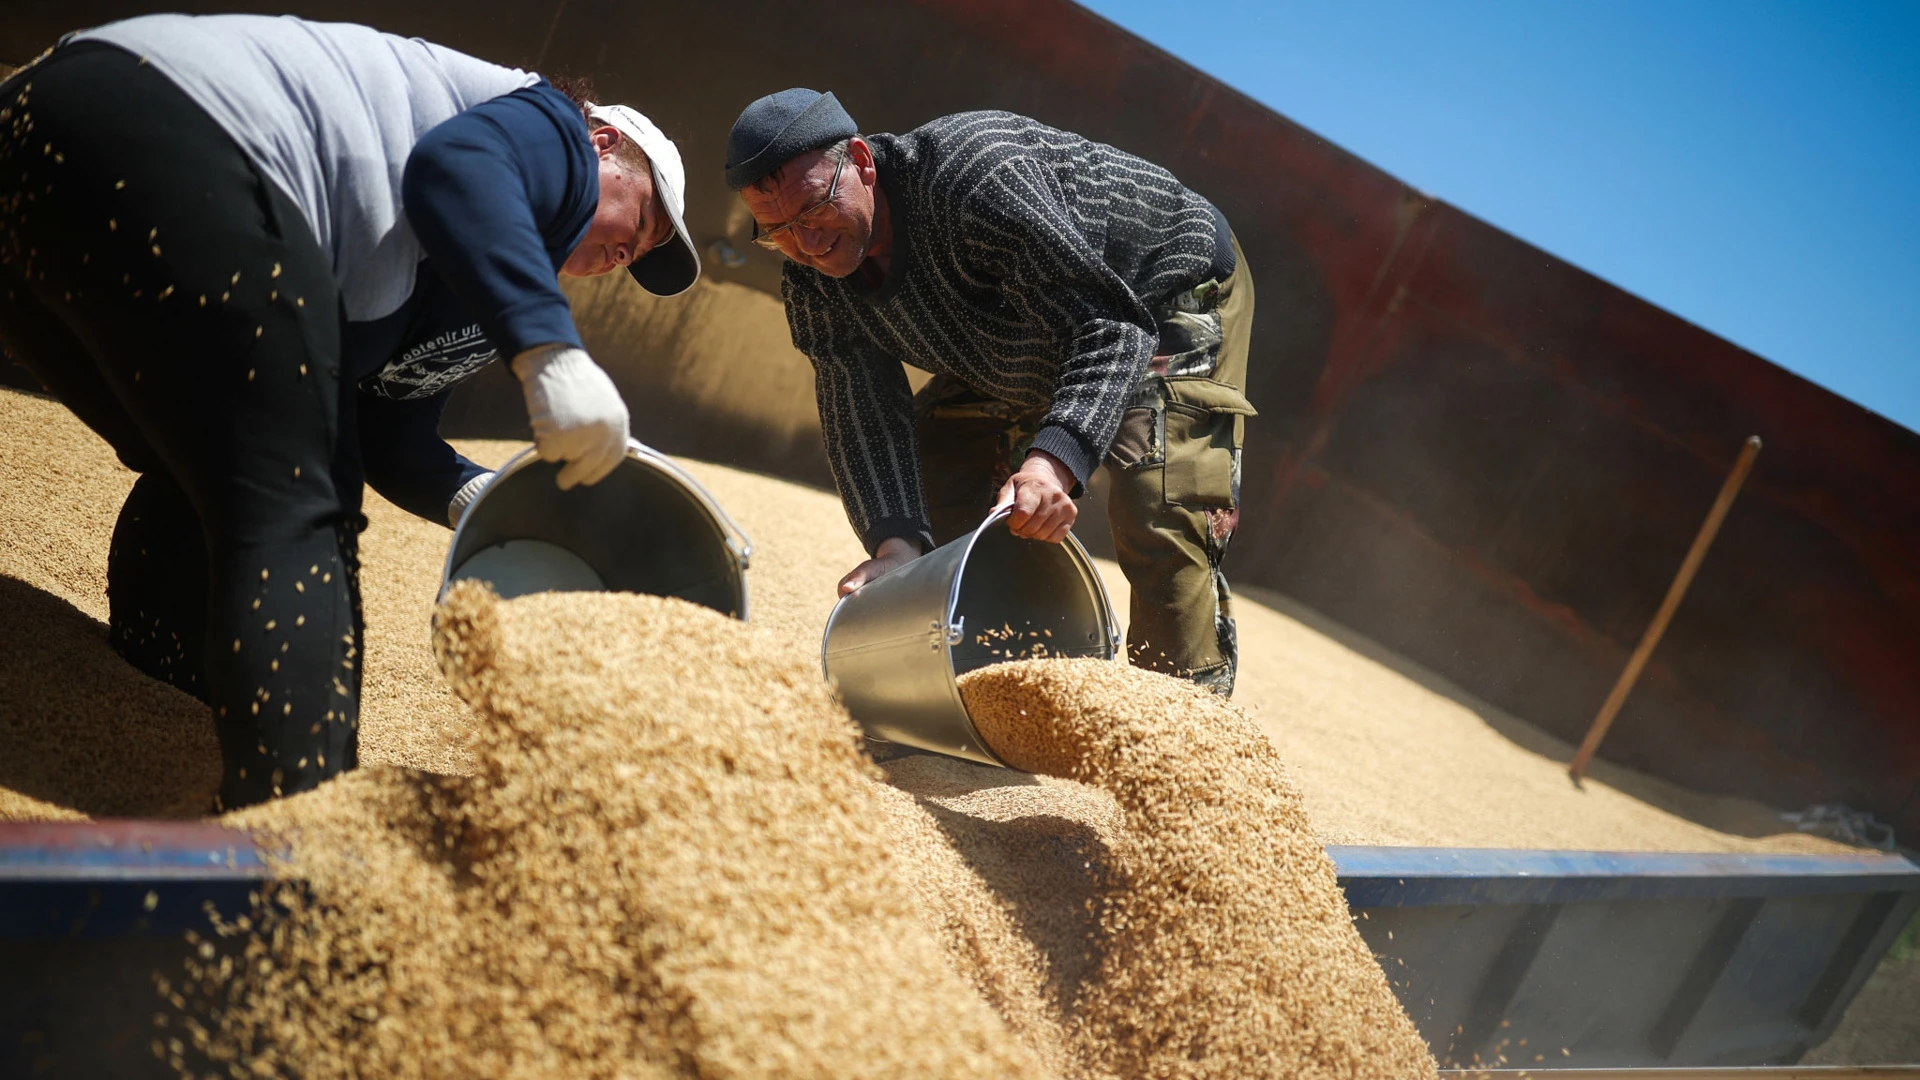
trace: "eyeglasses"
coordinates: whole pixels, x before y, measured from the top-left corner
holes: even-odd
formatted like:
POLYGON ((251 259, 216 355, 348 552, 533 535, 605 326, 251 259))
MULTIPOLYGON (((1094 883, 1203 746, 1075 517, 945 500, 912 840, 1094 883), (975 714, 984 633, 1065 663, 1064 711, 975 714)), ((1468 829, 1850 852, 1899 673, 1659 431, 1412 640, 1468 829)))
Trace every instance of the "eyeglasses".
POLYGON ((818 227, 815 223, 809 222, 808 218, 831 204, 837 194, 838 182, 842 172, 849 159, 844 156, 837 156, 835 169, 826 196, 803 210, 786 223, 762 233, 758 221, 754 222, 754 234, 751 239, 754 244, 770 251, 783 251, 782 241, 791 238, 793 229, 797 226, 813 228, 818 227))

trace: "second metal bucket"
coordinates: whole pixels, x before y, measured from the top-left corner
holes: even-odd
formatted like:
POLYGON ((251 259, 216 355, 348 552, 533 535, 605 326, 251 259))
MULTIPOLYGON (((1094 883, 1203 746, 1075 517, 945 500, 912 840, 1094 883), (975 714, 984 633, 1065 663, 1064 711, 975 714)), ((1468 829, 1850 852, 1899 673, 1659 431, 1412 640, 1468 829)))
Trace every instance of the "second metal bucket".
POLYGON ((678 597, 745 620, 749 616, 746 575, 752 543, 703 487, 669 458, 636 441, 629 441, 625 461, 597 484, 560 491, 555 481, 560 464, 543 461, 529 448, 502 466, 459 520, 443 571, 442 591, 461 578, 486 579, 504 598, 536 591, 605 590, 678 597))
POLYGON ((1006 528, 1007 510, 999 510, 974 531, 875 580, 839 601, 828 621, 821 650, 825 674, 836 681, 848 711, 871 737, 988 764, 1003 765, 979 737, 960 697, 956 680, 967 671, 1030 654, 1113 659, 1119 652, 1120 633, 1099 574, 1087 552, 1071 534, 1060 544, 1021 539, 1006 528))

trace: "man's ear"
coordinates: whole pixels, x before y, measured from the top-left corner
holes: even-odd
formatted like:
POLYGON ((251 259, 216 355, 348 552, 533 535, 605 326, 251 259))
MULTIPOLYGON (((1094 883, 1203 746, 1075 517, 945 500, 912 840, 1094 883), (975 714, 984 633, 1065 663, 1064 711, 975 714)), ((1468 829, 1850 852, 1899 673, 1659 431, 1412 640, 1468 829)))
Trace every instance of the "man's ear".
POLYGON ((617 128, 610 126, 602 126, 590 132, 590 138, 599 156, 604 158, 612 154, 618 147, 623 137, 617 128))
POLYGON ((862 138, 855 136, 850 139, 848 145, 848 155, 850 161, 860 173, 863 182, 871 183, 875 173, 875 163, 871 148, 862 138))

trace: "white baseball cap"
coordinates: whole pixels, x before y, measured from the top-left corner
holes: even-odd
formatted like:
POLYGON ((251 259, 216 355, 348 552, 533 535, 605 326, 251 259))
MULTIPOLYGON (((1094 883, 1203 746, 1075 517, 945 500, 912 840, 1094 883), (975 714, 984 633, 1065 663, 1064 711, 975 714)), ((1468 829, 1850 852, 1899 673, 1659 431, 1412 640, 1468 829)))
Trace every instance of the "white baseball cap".
POLYGON ((673 224, 673 236, 627 267, 634 280, 649 292, 659 296, 674 296, 690 288, 700 274, 699 258, 684 221, 684 166, 676 146, 643 114, 625 105, 587 104, 587 118, 593 126, 612 126, 637 145, 649 159, 656 196, 673 224))

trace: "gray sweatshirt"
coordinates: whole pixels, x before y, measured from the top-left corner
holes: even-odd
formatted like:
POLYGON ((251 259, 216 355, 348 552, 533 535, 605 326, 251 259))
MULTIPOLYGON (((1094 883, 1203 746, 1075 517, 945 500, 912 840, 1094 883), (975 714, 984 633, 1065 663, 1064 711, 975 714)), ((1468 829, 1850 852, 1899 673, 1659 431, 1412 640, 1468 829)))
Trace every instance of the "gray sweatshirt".
POLYGON ((402 215, 401 180, 410 153, 423 133, 475 105, 538 82, 537 74, 494 65, 418 39, 403 38, 351 24, 309 22, 289 16, 157 14, 135 18, 72 34, 68 40, 100 40, 141 56, 174 82, 234 138, 248 158, 302 210, 323 250, 329 252, 348 319, 367 322, 395 312, 413 292, 421 248, 402 215))

